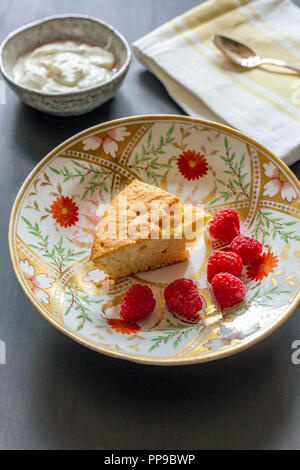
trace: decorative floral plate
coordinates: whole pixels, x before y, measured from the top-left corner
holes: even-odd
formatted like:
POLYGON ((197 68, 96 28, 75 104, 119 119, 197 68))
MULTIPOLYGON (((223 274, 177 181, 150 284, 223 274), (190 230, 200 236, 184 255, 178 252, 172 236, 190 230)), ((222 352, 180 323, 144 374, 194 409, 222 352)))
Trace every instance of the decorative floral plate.
POLYGON ((60 145, 44 158, 29 175, 18 194, 11 215, 9 234, 10 255, 16 275, 24 291, 38 311, 52 324, 70 337, 95 350, 111 356, 149 364, 184 364, 208 361, 226 356, 246 348, 268 335, 291 315, 299 300, 299 269, 300 247, 299 225, 300 211, 300 183, 289 169, 269 151, 237 131, 219 124, 181 116, 165 115, 132 117, 98 125, 75 136, 60 145), (183 203, 203 202, 208 212, 213 213, 225 207, 232 207, 239 212, 242 223, 242 233, 254 236, 264 244, 263 254, 257 263, 246 270, 247 294, 243 303, 223 316, 213 301, 206 280, 206 262, 211 250, 208 240, 204 239, 193 250, 190 260, 161 269, 135 275, 115 281, 110 280, 88 260, 96 226, 100 218, 98 204, 106 205, 126 185, 136 178, 161 187, 180 197, 183 203), (204 303, 198 323, 187 323, 168 312, 163 300, 163 290, 168 283, 179 277, 189 277, 197 283, 204 303), (136 326, 120 320, 119 304, 126 289, 137 281, 151 286, 156 298, 156 309, 148 319, 136 326))

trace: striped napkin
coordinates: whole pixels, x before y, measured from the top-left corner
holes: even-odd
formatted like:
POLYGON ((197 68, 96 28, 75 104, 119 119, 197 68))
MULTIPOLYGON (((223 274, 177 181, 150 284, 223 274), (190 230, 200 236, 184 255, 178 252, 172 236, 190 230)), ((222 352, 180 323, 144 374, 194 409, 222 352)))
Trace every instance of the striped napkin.
POLYGON ((213 34, 222 34, 247 44, 263 57, 277 58, 296 65, 300 65, 300 10, 289 0, 209 0, 184 14, 175 18, 132 44, 137 58, 161 80, 170 95, 182 108, 187 114, 227 124, 238 129, 267 147, 289 165, 300 158, 300 74, 281 68, 270 66, 259 67, 251 70, 242 69, 226 60, 216 48, 210 39, 213 34))

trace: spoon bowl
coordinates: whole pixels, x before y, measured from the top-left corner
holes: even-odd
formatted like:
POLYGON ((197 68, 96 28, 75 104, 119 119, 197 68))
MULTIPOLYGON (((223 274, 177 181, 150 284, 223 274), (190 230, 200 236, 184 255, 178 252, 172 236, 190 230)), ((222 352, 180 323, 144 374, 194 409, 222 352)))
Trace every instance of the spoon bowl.
POLYGON ((219 35, 212 36, 212 40, 216 47, 230 60, 236 64, 243 67, 251 69, 261 65, 273 65, 288 68, 295 71, 300 72, 300 66, 292 65, 285 62, 281 60, 276 59, 262 58, 255 52, 249 47, 231 38, 225 36, 219 35))
POLYGON ((255 67, 261 64, 262 62, 260 58, 252 49, 245 45, 230 38, 224 37, 226 36, 217 35, 212 37, 213 42, 222 53, 229 59, 233 62, 239 65, 244 67, 251 68, 255 67))

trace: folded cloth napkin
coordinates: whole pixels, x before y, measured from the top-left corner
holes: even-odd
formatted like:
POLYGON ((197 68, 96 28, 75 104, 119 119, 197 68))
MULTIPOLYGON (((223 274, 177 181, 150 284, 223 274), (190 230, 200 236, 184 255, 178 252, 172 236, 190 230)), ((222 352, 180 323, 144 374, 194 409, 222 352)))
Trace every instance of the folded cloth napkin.
POLYGON ((300 74, 282 68, 270 66, 258 67, 254 69, 242 69, 226 60, 212 42, 210 37, 214 34, 222 34, 251 46, 261 57, 278 58, 295 65, 300 65, 300 10, 289 0, 208 0, 193 9, 161 26, 137 41, 133 45, 137 58, 161 80, 170 95, 182 108, 187 114, 228 124, 238 129, 267 147, 289 165, 300 158, 300 74))

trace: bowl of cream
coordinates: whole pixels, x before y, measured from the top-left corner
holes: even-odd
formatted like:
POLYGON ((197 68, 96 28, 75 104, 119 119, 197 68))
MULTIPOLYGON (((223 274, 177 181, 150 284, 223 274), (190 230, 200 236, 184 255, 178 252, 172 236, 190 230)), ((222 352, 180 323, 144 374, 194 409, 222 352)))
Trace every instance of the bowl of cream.
POLYGON ((92 17, 72 14, 48 17, 20 28, 8 35, 0 47, 0 67, 3 77, 24 103, 46 113, 63 116, 79 115, 93 110, 113 97, 123 82, 131 62, 131 49, 125 38, 114 28, 105 22, 92 17))

